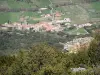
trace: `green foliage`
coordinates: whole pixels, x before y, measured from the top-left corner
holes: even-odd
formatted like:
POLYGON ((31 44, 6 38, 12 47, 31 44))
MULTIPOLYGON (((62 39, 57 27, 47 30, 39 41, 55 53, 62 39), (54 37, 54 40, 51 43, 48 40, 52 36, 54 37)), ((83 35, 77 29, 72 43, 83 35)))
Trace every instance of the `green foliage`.
POLYGON ((0 66, 7 65, 5 66, 9 66, 15 61, 15 57, 13 56, 0 56, 0 66))
POLYGON ((0 56, 0 75, 5 75, 5 73, 9 66, 13 65, 12 64, 15 60, 16 59, 15 56, 8 56, 10 55, 6 56, 7 55, 3 56, 0 56))
POLYGON ((60 50, 45 43, 41 43, 33 46, 28 50, 26 51, 24 50, 20 51, 17 55, 16 53, 16 57, 14 56, 1 56, 0 59, 0 74, 3 75, 99 75, 100 73, 99 71, 100 69, 99 67, 96 67, 91 68, 93 64, 94 65, 98 66, 96 65, 98 64, 99 66, 100 61, 99 52, 100 54, 99 50, 100 52, 100 45, 99 47, 100 42, 99 35, 96 35, 94 36, 95 38, 91 43, 88 50, 84 49, 83 49, 79 52, 75 54, 70 54, 65 52, 65 53, 60 50), (70 68, 74 68, 75 67, 85 67, 87 70, 83 72, 72 72, 70 68), (90 67, 90 70, 89 68, 90 67))
POLYGON ((22 51, 19 53, 15 62, 15 63, 12 64, 8 69, 6 73, 9 75, 24 75, 22 74, 27 75, 29 74, 34 75, 32 74, 39 75, 60 75, 67 72, 66 69, 67 71, 66 67, 68 68, 70 65, 70 61, 67 62, 66 56, 55 48, 53 47, 51 47, 45 44, 38 44, 40 45, 33 46, 30 51, 26 52, 22 52, 22 51))
POLYGON ((91 64, 92 64, 96 65, 100 63, 100 33, 96 33, 94 36, 94 40, 92 41, 88 50, 88 54, 90 59, 91 64))
POLYGON ((13 30, 13 32, 10 28, 10 30, 6 32, 7 31, 0 31, 0 48, 1 52, 6 51, 8 52, 6 53, 10 52, 9 53, 13 51, 13 52, 16 51, 14 52, 18 51, 22 48, 26 49, 30 47, 31 46, 33 46, 31 45, 37 43, 42 42, 46 42, 52 45, 56 46, 60 48, 62 48, 62 46, 56 43, 59 43, 59 41, 64 42, 66 40, 67 41, 72 39, 76 36, 70 36, 65 38, 56 34, 57 33, 51 33, 49 32, 43 33, 31 31, 28 33, 26 32, 28 31, 25 31, 21 32, 23 31, 13 30), (21 34, 23 35, 20 35, 21 34))
POLYGON ((89 59, 88 55, 87 50, 83 50, 77 53, 78 54, 73 54, 73 63, 78 66, 83 65, 83 66, 87 65, 88 67, 89 63, 89 59))

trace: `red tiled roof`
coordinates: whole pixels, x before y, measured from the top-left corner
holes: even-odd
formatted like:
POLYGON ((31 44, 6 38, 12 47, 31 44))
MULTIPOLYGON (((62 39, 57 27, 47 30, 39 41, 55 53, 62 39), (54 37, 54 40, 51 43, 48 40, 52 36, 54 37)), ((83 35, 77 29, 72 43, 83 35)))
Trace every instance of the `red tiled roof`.
POLYGON ((56 13, 55 14, 56 17, 60 17, 62 15, 58 12, 56 13))

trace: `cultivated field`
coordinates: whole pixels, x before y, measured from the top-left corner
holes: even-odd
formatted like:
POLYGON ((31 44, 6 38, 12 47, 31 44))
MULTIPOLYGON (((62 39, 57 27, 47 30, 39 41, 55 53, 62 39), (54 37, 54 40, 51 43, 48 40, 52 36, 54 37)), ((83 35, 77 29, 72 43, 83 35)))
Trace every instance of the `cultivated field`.
MULTIPOLYGON (((81 0, 51 0, 51 1, 53 4, 54 12, 57 11, 58 11, 62 13, 63 13, 62 19, 65 18, 71 18, 73 21, 73 23, 85 23, 91 21, 100 19, 100 2, 86 3, 81 3, 81 0), (66 4, 67 5, 56 7, 54 6, 58 4, 58 5, 62 4, 60 5, 64 4, 65 2, 66 4), (71 3, 73 4, 68 4, 66 3, 71 3)), ((0 8, 4 8, 15 9, 23 8, 27 9, 32 8, 30 9, 38 8, 42 8, 50 6, 50 1, 48 0, 32 0, 32 3, 23 2, 19 2, 14 0, 0 0, 0 8)), ((23 12, 25 13, 17 12, 18 13, 12 12, 0 12, 0 23, 4 23, 8 21, 8 20, 12 22, 15 22, 19 20, 20 16, 21 15, 25 16, 29 16, 37 18, 37 17, 40 18, 40 15, 45 14, 49 14, 50 12, 50 10, 45 10, 44 12, 43 10, 41 14, 39 14, 36 12, 23 12)))

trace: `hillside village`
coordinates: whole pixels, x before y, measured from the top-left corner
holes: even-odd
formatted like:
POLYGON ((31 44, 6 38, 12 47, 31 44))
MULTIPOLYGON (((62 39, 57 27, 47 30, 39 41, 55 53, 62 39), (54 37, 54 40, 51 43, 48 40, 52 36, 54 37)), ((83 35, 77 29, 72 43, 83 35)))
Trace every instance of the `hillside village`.
MULTIPOLYGON (((12 23, 11 24, 7 23, 1 25, 1 29, 9 29, 10 28, 19 30, 23 31, 24 30, 30 30, 31 29, 36 32, 48 31, 53 32, 57 32, 62 31, 66 28, 74 27, 78 29, 81 28, 83 28, 87 26, 92 26, 92 24, 91 23, 81 24, 74 24, 70 23, 73 21, 69 18, 65 18, 63 19, 59 20, 61 19, 55 19, 52 21, 47 22, 45 21, 40 22, 35 24, 31 24, 27 23, 24 19, 22 20, 23 19, 19 19, 25 22, 24 23, 20 23, 16 22, 12 23), (64 24, 63 26, 61 25, 64 24)), ((61 17, 61 14, 57 12, 56 14, 55 12, 55 18, 61 17)), ((43 16, 45 17, 48 18, 46 17, 51 17, 51 19, 54 18, 50 15, 52 14, 47 14, 43 16)), ((42 8, 41 8, 42 10, 44 9, 42 8)))
MULTIPOLYGON (((7 19, 5 23, 0 24, 0 31, 9 31, 9 29, 12 33, 15 30, 17 30, 21 32, 33 32, 38 33, 36 32, 43 33, 48 33, 56 34, 57 37, 59 33, 63 34, 58 37, 60 37, 65 38, 69 36, 79 36, 79 37, 75 39, 75 38, 68 41, 65 40, 65 42, 59 41, 61 43, 57 43, 61 45, 63 42, 63 50, 69 51, 72 48, 77 49, 81 47, 79 46, 83 46, 85 45, 87 46, 89 42, 94 38, 90 37, 92 32, 94 32, 98 27, 98 31, 100 26, 99 23, 100 22, 99 18, 89 18, 91 17, 95 14, 97 16, 99 15, 94 13, 97 11, 92 8, 88 7, 86 9, 85 5, 87 5, 87 4, 83 3, 85 4, 79 3, 81 4, 77 4, 77 0, 76 3, 72 0, 73 1, 67 1, 65 0, 61 1, 61 5, 57 0, 46 0, 44 6, 42 1, 39 6, 38 2, 36 5, 36 7, 33 3, 32 6, 30 2, 29 6, 30 5, 28 8, 22 8, 16 7, 18 8, 13 10, 13 7, 9 7, 9 10, 10 11, 6 11, 7 7, 5 10, 5 12, 4 14, 1 12, 1 16, 2 14, 4 15, 8 12, 8 16, 10 13, 11 17, 11 21, 9 18, 9 20, 7 19), (13 12, 11 11, 12 9, 13 11, 13 12), (17 11, 21 10, 20 11, 20 12, 17 11), (98 23, 96 22, 97 20, 98 22, 98 23), (32 9, 35 8, 37 9, 32 9), (66 3, 63 3, 64 2, 66 3), (88 35, 90 36, 87 36, 88 35), (84 36, 86 37, 83 37, 84 36), (65 43, 66 42, 68 43, 65 43)), ((22 6, 24 7, 25 2, 22 6)), ((8 5, 12 5, 14 4, 10 4, 8 5)), ((20 2, 23 3, 23 2, 24 1, 20 2)), ((90 4, 88 4, 88 5, 90 6, 90 4)), ((2 0, 1 2, 3 2, 2 0)), ((37 2, 39 1, 35 1, 37 2)), ((34 4, 34 1, 33 2, 34 4)))
POLYGON ((0 75, 100 75, 100 0, 0 0, 0 75))
MULTIPOLYGON (((65 18, 62 20, 56 20, 56 19, 53 21, 45 22, 47 21, 37 23, 35 24, 28 24, 27 22, 25 23, 24 23, 20 24, 22 23, 17 23, 17 22, 9 24, 7 23, 1 25, 1 29, 5 30, 9 30, 10 29, 14 30, 17 29, 15 30, 25 31, 25 30, 29 31, 32 30, 30 31, 41 32, 53 32, 51 33, 56 32, 57 33, 65 31, 63 30, 67 28, 68 28, 68 29, 72 27, 76 28, 77 29, 83 28, 86 27, 90 27, 93 25, 91 23, 81 24, 72 24, 74 25, 71 24, 72 20, 69 18, 65 18)), ((73 53, 71 50, 72 47, 72 51, 74 48, 74 53, 78 52, 76 51, 83 46, 86 47, 84 46, 88 46, 89 42, 91 41, 92 37, 87 37, 83 38, 73 39, 73 41, 68 42, 62 45, 64 45, 64 50, 65 50, 69 51, 70 49, 70 53, 73 53)), ((53 17, 49 14, 47 14, 43 17, 53 17)), ((56 13, 55 16, 59 17, 62 16, 58 13, 56 13)), ((79 31, 76 35, 80 35, 79 31)))

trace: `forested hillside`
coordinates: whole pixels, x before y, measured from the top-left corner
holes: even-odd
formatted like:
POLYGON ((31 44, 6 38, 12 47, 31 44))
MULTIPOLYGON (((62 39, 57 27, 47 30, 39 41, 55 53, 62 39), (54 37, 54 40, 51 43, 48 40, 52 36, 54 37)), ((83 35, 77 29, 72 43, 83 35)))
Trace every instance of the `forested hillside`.
MULTIPOLYGON (((36 43, 42 42, 46 42, 49 44, 51 44, 57 47, 61 47, 63 46, 59 45, 59 42, 63 42, 64 43, 68 41, 70 41, 75 38, 78 38, 87 36, 91 36, 93 31, 100 28, 100 13, 99 15, 100 9, 100 2, 99 0, 0 0, 0 40, 0 54, 3 51, 8 53, 16 51, 20 49, 21 48, 27 48, 33 44, 36 43), (9 30, 5 31, 4 29, 2 32, 1 28, 2 24, 8 24, 13 26, 17 23, 23 25, 28 24, 30 25, 31 23, 33 27, 36 24, 43 22, 51 22, 51 20, 50 18, 46 18, 44 17, 51 14, 51 4, 52 2, 53 12, 58 12, 63 15, 62 16, 57 18, 57 19, 62 20, 65 18, 69 18, 71 21, 71 23, 65 23, 70 25, 70 27, 68 28, 66 27, 68 26, 63 23, 61 25, 62 28, 65 27, 63 31, 56 33, 57 32, 52 33, 46 32, 48 33, 44 33, 28 31, 13 30, 13 28, 9 28, 9 30), (86 27, 77 29, 74 25, 77 24, 84 24, 86 23, 90 23, 93 25, 90 27, 86 27), (41 8, 47 8, 47 10, 40 11, 41 8), (8 49, 8 52, 7 51, 8 49), (9 51, 10 50, 12 51, 9 51), (51 3, 50 2, 51 1, 51 3)), ((61 28, 57 30, 59 31, 61 28)))
POLYGON ((96 35, 94 36, 95 38, 91 43, 88 49, 82 49, 81 47, 81 51, 76 54, 71 54, 64 52, 63 52, 60 50, 52 46, 48 45, 45 43, 38 44, 33 46, 28 50, 26 51, 27 50, 22 50, 16 54, 14 56, 14 54, 7 56, 0 56, 0 74, 3 75, 99 75, 100 73, 100 55, 99 57, 100 53, 100 35, 96 35), (70 68, 79 68, 77 67, 85 68, 85 70, 81 71, 74 71, 70 68))
POLYGON ((100 75, 100 0, 0 0, 0 75, 100 75))

